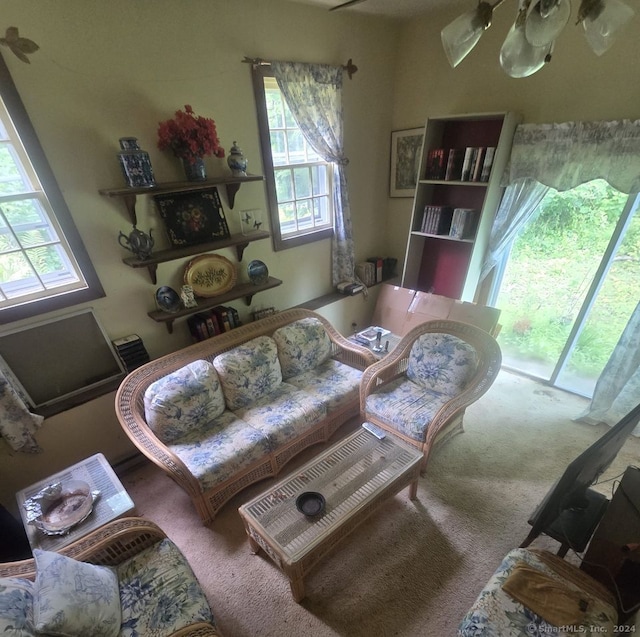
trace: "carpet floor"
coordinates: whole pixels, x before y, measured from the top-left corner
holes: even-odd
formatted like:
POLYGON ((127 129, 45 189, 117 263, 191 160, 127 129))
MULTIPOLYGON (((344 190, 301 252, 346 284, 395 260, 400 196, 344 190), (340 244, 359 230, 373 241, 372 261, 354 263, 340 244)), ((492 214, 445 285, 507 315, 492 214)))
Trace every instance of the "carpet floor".
MULTIPOLYGON (((228 502, 210 526, 203 526, 186 494, 163 472, 147 461, 125 474, 122 479, 136 505, 138 514, 156 522, 183 551, 206 593, 224 637, 342 637, 444 637, 455 634, 459 622, 505 554, 529 534, 528 517, 569 463, 609 429, 605 424, 596 427, 572 422, 589 404, 584 399, 502 370, 489 392, 467 410, 464 433, 450 440, 433 454, 427 474, 419 480, 418 500, 409 501, 407 489, 386 503, 318 565, 305 581, 307 597, 298 605, 291 596, 287 580, 264 555, 251 555, 237 508, 280 478, 267 480, 251 486, 228 502)), ((596 489, 610 496, 613 483, 603 481, 621 474, 628 465, 640 465, 640 438, 630 437, 596 489)), ((309 448, 284 468, 287 474, 320 452, 326 444, 309 448)), ((559 545, 549 538, 540 536, 533 545, 556 551, 559 545)), ((356 419, 339 430, 332 442, 360 425, 356 419)))

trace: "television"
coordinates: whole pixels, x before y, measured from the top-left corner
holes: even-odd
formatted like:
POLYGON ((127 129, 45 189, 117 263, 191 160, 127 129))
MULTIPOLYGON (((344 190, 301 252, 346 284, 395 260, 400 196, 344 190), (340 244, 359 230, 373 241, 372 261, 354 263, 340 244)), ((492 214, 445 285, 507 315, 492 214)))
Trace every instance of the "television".
POLYGON ((525 546, 543 532, 577 551, 583 551, 608 504, 608 498, 590 488, 611 464, 621 449, 630 434, 640 421, 640 403, 600 438, 570 463, 562 475, 548 492, 529 520, 532 530, 521 546, 525 546))

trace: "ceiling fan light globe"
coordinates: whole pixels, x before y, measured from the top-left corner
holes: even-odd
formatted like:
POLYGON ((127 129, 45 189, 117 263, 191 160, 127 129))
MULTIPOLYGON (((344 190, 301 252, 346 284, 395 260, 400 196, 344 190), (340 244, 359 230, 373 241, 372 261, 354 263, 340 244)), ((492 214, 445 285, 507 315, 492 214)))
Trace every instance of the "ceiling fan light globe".
POLYGON ((528 41, 525 35, 524 27, 514 24, 509 31, 501 49, 499 58, 501 66, 508 75, 514 78, 528 77, 536 72, 544 66, 548 54, 551 46, 537 47, 532 46, 528 41))
POLYGON ((603 0, 601 10, 590 14, 586 15, 582 22, 586 38, 591 48, 596 55, 601 55, 611 47, 619 30, 629 22, 636 13, 631 8, 619 0, 603 0))
POLYGON ((531 3, 525 22, 525 35, 530 44, 535 47, 541 47, 550 45, 559 36, 569 19, 571 11, 571 6, 569 0, 558 0, 554 7, 550 8, 548 15, 543 16, 541 4, 542 0, 531 3))
POLYGON ((455 68, 470 52, 475 46, 479 40, 487 26, 479 5, 479 7, 460 16, 441 30, 441 38, 444 50, 450 65, 455 68))

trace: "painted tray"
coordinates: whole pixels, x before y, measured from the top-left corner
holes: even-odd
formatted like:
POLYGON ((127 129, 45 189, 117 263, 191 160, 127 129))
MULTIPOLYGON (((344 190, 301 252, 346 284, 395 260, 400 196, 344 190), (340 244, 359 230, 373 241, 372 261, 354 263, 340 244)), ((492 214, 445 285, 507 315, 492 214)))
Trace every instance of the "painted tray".
POLYGON ((234 287, 237 279, 237 273, 234 264, 226 258, 217 254, 208 254, 196 257, 187 264, 184 275, 184 283, 191 286, 195 295, 204 298, 217 296, 229 291, 234 287))

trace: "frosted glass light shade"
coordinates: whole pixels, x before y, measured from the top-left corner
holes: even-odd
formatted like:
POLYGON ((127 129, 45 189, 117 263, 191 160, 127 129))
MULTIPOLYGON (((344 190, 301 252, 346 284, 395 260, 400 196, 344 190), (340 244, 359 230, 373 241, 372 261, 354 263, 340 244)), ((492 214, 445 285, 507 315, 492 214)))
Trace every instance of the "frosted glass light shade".
POLYGON ((504 71, 510 76, 516 78, 520 78, 530 76, 544 66, 546 56, 551 46, 535 47, 530 44, 526 38, 524 26, 517 26, 517 22, 510 29, 500 51, 500 63, 504 71))
POLYGON ((555 7, 548 10, 548 14, 543 17, 541 2, 532 2, 525 23, 525 35, 530 44, 536 47, 548 46, 557 38, 567 23, 569 19, 571 11, 571 6, 569 0, 559 0, 555 7))
POLYGON ((441 38, 444 50, 450 65, 455 68, 469 53, 475 46, 479 40, 487 26, 484 21, 480 10, 477 8, 458 17, 441 31, 441 38))
POLYGON ((610 48, 613 43, 618 30, 628 22, 636 14, 631 8, 619 0, 602 0, 602 9, 594 12, 584 18, 582 23, 585 31, 585 36, 590 46, 596 55, 601 55, 610 48))

